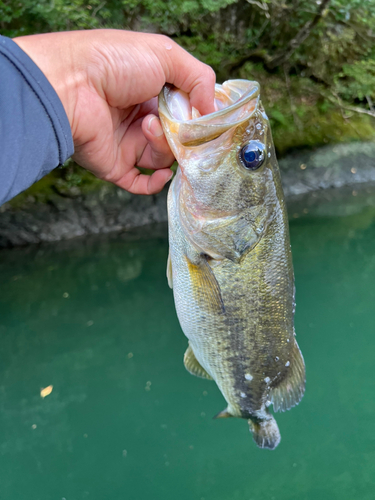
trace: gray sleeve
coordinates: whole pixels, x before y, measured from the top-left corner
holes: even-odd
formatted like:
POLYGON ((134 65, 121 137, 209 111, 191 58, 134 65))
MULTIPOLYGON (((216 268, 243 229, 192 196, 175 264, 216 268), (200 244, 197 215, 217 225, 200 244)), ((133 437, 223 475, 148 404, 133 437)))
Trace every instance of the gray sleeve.
POLYGON ((62 104, 57 94, 42 72, 32 60, 11 39, 0 36, 0 205, 27 188, 56 167, 63 164, 74 152, 73 142, 69 122, 62 104))

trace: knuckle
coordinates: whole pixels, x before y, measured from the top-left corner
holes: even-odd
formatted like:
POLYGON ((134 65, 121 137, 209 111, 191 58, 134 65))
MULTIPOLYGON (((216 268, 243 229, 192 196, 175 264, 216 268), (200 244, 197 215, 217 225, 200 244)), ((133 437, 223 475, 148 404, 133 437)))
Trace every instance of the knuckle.
POLYGON ((214 82, 216 81, 216 74, 212 67, 210 66, 205 64, 205 70, 207 79, 208 79, 214 82))
POLYGON ((162 34, 158 34, 159 40, 164 44, 170 44, 174 45, 176 44, 171 38, 166 35, 162 34))

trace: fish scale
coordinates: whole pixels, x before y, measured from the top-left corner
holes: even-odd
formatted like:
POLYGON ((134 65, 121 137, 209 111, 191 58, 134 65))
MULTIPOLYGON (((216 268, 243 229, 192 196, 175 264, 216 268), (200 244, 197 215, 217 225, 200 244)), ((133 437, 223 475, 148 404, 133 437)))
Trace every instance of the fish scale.
POLYGON ((305 381, 304 362, 294 336, 294 279, 286 208, 270 128, 259 98, 259 84, 235 79, 215 88, 221 100, 220 111, 202 117, 174 116, 168 103, 176 99, 184 99, 184 105, 178 109, 189 109, 189 96, 176 89, 166 87, 159 97, 159 113, 167 139, 179 163, 178 170, 169 190, 168 205, 170 253, 167 270, 168 280, 173 289, 176 310, 182 330, 190 341, 184 360, 186 368, 195 375, 214 379, 228 406, 218 417, 239 417, 248 419, 253 438, 259 447, 274 449, 280 441, 279 428, 268 407, 273 403, 274 411, 284 411, 298 404, 304 393, 305 381), (248 151, 249 164, 244 164, 244 151, 248 151), (227 102, 222 101, 227 94, 227 102))

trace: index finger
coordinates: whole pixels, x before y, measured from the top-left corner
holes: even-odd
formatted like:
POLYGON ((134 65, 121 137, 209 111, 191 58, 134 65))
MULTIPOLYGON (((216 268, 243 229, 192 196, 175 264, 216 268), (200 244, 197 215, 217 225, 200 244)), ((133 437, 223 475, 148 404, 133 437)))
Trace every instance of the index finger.
POLYGON ((166 82, 170 83, 187 93, 190 94, 190 102, 202 115, 211 113, 215 111, 214 102, 216 75, 211 67, 200 61, 172 40, 163 35, 159 35, 161 41, 157 47, 157 56, 163 68, 166 82))

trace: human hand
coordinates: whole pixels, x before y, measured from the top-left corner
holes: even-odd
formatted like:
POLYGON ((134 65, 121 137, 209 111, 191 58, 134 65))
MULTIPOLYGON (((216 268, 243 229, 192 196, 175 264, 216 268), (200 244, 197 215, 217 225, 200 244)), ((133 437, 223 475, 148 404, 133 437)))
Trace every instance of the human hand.
POLYGON ((172 175, 170 168, 174 158, 163 133, 157 111, 157 96, 165 83, 170 83, 190 94, 191 104, 204 115, 214 111, 214 91, 215 75, 212 69, 199 61, 166 36, 116 30, 90 30, 34 35, 13 39, 40 68, 54 88, 62 102, 70 123, 75 147, 74 160, 98 177, 111 182, 130 192, 140 194, 153 194, 159 192, 172 175), (136 166, 156 170, 151 176, 141 174, 136 166))

